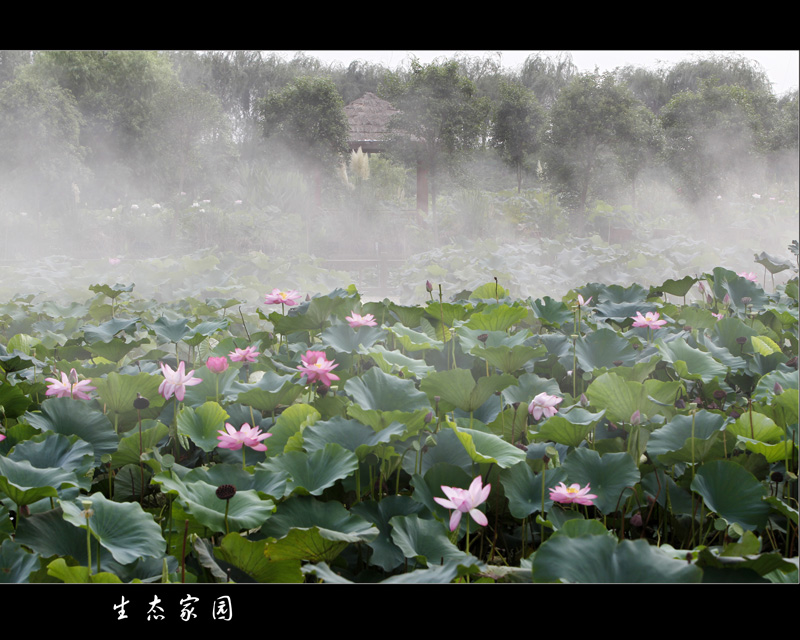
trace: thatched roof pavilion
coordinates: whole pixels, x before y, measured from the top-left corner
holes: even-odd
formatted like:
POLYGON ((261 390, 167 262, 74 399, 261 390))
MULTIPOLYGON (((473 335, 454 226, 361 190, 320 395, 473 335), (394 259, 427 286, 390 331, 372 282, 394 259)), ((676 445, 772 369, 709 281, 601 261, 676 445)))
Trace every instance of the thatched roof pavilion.
POLYGON ((360 147, 364 153, 374 153, 383 151, 388 137, 388 123, 391 118, 398 110, 388 102, 379 98, 373 93, 367 92, 360 98, 352 102, 344 108, 350 125, 350 148, 355 151, 360 147))

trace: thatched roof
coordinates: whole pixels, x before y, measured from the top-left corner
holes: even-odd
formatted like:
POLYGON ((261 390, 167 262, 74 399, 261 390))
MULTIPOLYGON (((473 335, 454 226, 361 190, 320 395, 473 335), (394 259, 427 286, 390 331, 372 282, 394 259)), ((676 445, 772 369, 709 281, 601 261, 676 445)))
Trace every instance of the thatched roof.
POLYGON ((392 116, 398 111, 388 102, 379 98, 372 93, 367 92, 364 96, 352 102, 344 108, 350 125, 350 143, 352 148, 357 149, 360 145, 364 151, 378 151, 382 145, 380 143, 387 138, 388 123, 392 116))

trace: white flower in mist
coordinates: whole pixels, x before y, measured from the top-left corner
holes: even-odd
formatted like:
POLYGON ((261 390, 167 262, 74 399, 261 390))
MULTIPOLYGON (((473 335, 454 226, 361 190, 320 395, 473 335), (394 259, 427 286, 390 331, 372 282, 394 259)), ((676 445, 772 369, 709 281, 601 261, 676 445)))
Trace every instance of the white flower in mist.
POLYGON ((200 201, 204 204, 209 204, 211 201, 207 199, 205 200, 200 201))
POLYGON ((191 206, 193 208, 197 208, 199 207, 199 203, 195 201, 191 206))
POLYGON ((722 198, 721 194, 720 196, 719 194, 716 198, 717 200, 721 200, 722 198))
POLYGON ((134 204, 132 206, 131 204, 131 209, 134 210, 138 210, 138 205, 134 204))
POLYGON ((242 200, 236 200, 235 202, 234 200, 234 205, 240 205, 242 204, 242 200))
POLYGON ((752 197, 756 199, 760 199, 761 198, 760 194, 755 193, 751 195, 753 196, 752 197))
POLYGON ((154 203, 152 206, 153 209, 161 209, 161 205, 157 203, 154 203))
POLYGON ((20 215, 24 217, 28 215, 28 213, 23 211, 22 211, 18 213, 20 214, 20 215))

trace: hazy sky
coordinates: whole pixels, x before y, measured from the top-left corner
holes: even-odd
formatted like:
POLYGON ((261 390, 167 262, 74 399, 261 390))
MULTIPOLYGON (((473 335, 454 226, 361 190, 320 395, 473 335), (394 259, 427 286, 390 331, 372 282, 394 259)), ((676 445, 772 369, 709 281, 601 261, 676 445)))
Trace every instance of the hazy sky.
MULTIPOLYGON (((581 71, 593 71, 596 66, 601 72, 629 64, 638 66, 656 68, 661 63, 669 65, 698 56, 702 57, 711 53, 728 55, 735 54, 759 62, 767 72, 777 96, 798 87, 800 51, 796 50, 582 50, 570 50, 573 61, 581 71)), ((511 69, 520 66, 527 57, 539 50, 453 50, 304 50, 304 53, 328 62, 338 61, 346 65, 357 59, 381 64, 393 69, 409 61, 412 55, 424 63, 428 63, 439 57, 447 58, 459 53, 477 56, 501 54, 501 66, 511 69)), ((545 55, 554 56, 562 52, 556 51, 540 51, 545 55)), ((281 51, 290 59, 297 51, 281 51)))

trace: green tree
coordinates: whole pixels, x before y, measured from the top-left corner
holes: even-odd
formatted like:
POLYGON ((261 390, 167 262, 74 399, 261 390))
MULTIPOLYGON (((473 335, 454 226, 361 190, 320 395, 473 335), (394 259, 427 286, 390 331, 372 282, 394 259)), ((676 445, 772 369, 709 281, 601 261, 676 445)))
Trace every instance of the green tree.
POLYGON ((516 172, 518 189, 520 193, 523 173, 529 166, 529 162, 539 152, 547 119, 546 114, 531 91, 518 83, 504 83, 500 89, 501 98, 495 112, 492 133, 492 144, 497 150, 501 158, 516 172))
POLYGON ((63 210, 74 204, 73 184, 80 182, 86 171, 83 164, 84 150, 80 144, 80 132, 83 121, 72 94, 56 86, 41 82, 29 73, 20 73, 14 80, 6 83, 0 90, 0 147, 4 151, 0 156, 0 197, 3 207, 31 209, 35 211, 63 210))
POLYGON ((570 55, 566 53, 553 58, 538 53, 530 56, 524 61, 518 76, 519 82, 530 89, 534 94, 541 105, 548 109, 553 106, 561 90, 569 84, 578 73, 578 69, 574 64, 570 55))
POLYGON ((186 86, 175 83, 158 94, 153 99, 154 113, 146 140, 148 148, 152 149, 151 176, 152 184, 160 186, 160 195, 164 196, 189 190, 198 193, 202 188, 206 194, 214 187, 214 183, 224 180, 226 173, 224 169, 230 166, 235 154, 229 131, 229 121, 224 117, 218 98, 198 86, 186 86))
POLYGON ((660 117, 665 136, 665 159, 676 178, 681 193, 689 203, 697 205, 721 193, 751 188, 752 181, 763 173, 763 155, 768 147, 771 124, 769 115, 775 103, 774 96, 761 92, 754 92, 740 86, 719 84, 716 80, 701 81, 698 91, 684 91, 675 95, 662 111, 660 117))
POLYGON ((149 190, 146 181, 153 158, 153 151, 143 144, 153 116, 153 97, 177 81, 168 59, 164 55, 153 51, 46 51, 37 54, 29 71, 43 83, 54 83, 73 96, 85 122, 80 131, 80 142, 87 152, 86 163, 94 175, 93 184, 81 191, 96 204, 113 202, 130 190, 149 190))
POLYGON ((611 74, 582 74, 573 79, 571 83, 561 91, 551 111, 551 125, 547 142, 546 161, 547 173, 567 205, 578 213, 585 212, 588 197, 601 168, 610 162, 615 162, 625 144, 628 153, 645 139, 637 135, 639 128, 638 116, 643 112, 638 110, 639 103, 625 86, 618 83, 611 74))
POLYGON ((326 78, 300 77, 280 91, 272 91, 261 103, 262 126, 265 136, 279 139, 288 148, 315 166, 337 166, 348 150, 349 127, 342 99, 332 81, 326 78))
POLYGON ((474 84, 459 73, 458 63, 454 61, 439 65, 435 63, 424 65, 413 59, 410 74, 390 73, 379 88, 379 95, 394 105, 400 111, 390 120, 391 152, 409 162, 415 162, 421 170, 426 171, 430 181, 431 206, 434 241, 438 243, 438 223, 436 213, 437 176, 441 168, 464 152, 474 149, 478 144, 486 104, 476 98, 474 84))

